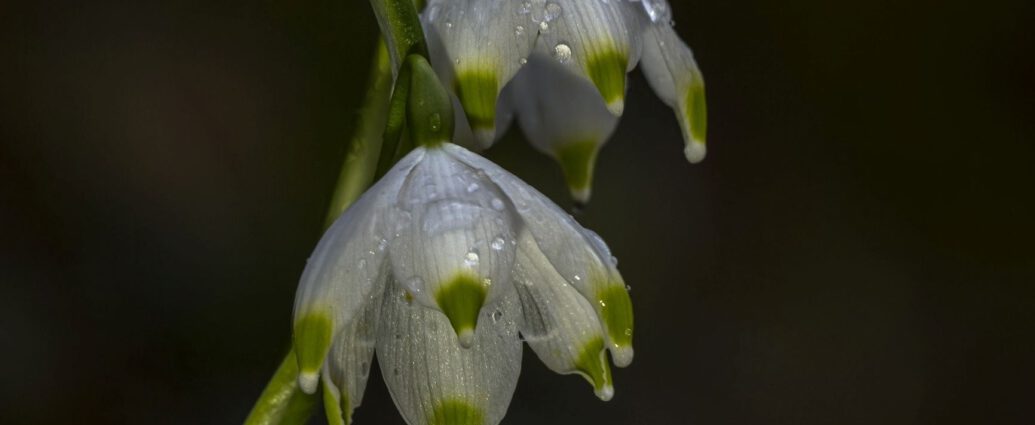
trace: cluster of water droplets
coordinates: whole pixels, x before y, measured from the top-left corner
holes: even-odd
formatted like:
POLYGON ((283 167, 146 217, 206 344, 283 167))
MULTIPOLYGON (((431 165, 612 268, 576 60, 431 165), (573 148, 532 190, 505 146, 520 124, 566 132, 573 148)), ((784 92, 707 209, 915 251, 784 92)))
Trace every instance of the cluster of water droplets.
POLYGON ((667 0, 628 0, 631 2, 639 2, 645 12, 653 23, 662 22, 672 24, 672 14, 670 6, 667 0))

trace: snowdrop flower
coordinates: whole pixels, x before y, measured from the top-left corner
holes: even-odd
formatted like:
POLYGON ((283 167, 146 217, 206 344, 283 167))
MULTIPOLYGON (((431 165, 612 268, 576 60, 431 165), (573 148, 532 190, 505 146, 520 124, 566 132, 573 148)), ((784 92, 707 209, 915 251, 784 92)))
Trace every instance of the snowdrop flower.
POLYGON ((632 309, 626 286, 606 245, 543 195, 488 160, 450 143, 425 144, 403 158, 332 225, 311 255, 300 282, 295 305, 294 342, 299 362, 299 385, 310 394, 322 385, 326 410, 333 423, 349 423, 352 410, 360 404, 375 351, 391 396, 409 425, 438 424, 498 424, 504 416, 520 372, 523 338, 552 371, 585 376, 601 399, 611 399, 613 388, 606 351, 618 367, 632 362, 632 309))
POLYGON ((446 85, 452 88, 465 114, 456 114, 460 130, 469 125, 476 139, 475 148, 487 148, 504 132, 515 114, 528 138, 541 150, 560 160, 575 200, 588 200, 590 179, 572 175, 591 175, 598 149, 607 140, 624 108, 627 73, 639 63, 656 94, 675 111, 684 137, 686 158, 693 164, 705 157, 706 117, 704 83, 692 53, 673 29, 669 4, 664 0, 430 0, 422 16, 436 72, 446 85), (557 67, 533 66, 537 58, 551 58, 557 67), (598 128, 592 135, 583 134, 585 129, 598 128), (597 110, 608 110, 611 116, 599 114, 597 110), (509 87, 511 80, 522 81, 509 87))

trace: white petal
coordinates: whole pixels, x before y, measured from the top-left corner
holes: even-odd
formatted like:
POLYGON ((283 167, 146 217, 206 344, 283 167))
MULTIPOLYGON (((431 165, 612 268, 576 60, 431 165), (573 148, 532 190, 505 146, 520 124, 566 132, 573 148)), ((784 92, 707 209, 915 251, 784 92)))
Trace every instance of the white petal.
POLYGON ((397 226, 390 250, 394 275, 420 304, 442 310, 452 321, 462 344, 469 345, 481 305, 493 303, 510 288, 510 272, 515 253, 511 243, 515 238, 516 215, 504 194, 482 173, 458 161, 441 149, 433 149, 428 152, 422 162, 416 166, 400 192, 398 202, 392 210, 392 220, 397 226))
POLYGON ((600 399, 609 400, 614 393, 610 370, 605 353, 605 336, 592 305, 558 273, 543 256, 533 238, 526 231, 519 244, 518 260, 515 266, 515 287, 521 299, 523 318, 521 329, 526 341, 544 363, 553 371, 564 374, 576 373, 587 379, 600 399))
POLYGON ((577 202, 587 203, 591 191, 593 172, 599 149, 613 133, 619 118, 610 113, 595 88, 586 80, 567 71, 564 66, 539 53, 532 56, 526 66, 512 82, 513 90, 522 95, 512 97, 518 112, 518 121, 525 135, 537 149, 553 157, 561 164, 570 191, 577 202))
POLYGON ((679 37, 674 28, 667 24, 660 23, 649 27, 644 32, 642 70, 658 97, 675 110, 683 134, 686 147, 685 153, 691 163, 701 162, 706 152, 706 126, 707 122, 704 81, 691 50, 679 37))
POLYGON ((642 11, 625 1, 558 0, 544 3, 539 20, 533 13, 533 20, 537 20, 540 34, 536 49, 550 54, 560 63, 567 65, 571 71, 589 80, 595 85, 611 112, 616 115, 621 115, 623 109, 626 83, 626 73, 634 67, 639 58, 639 40, 642 11))
POLYGON ((552 267, 570 284, 591 301, 604 328, 609 348, 616 365, 621 367, 630 364, 633 356, 632 343, 632 307, 624 282, 606 246, 595 233, 587 230, 545 196, 490 161, 454 145, 446 144, 444 149, 468 164, 485 172, 507 195, 520 215, 525 228, 531 233, 548 264, 542 267, 552 267))
POLYGON ((484 311, 471 348, 464 349, 457 346, 450 323, 441 312, 427 308, 409 300, 403 289, 392 284, 384 304, 383 319, 377 342, 377 355, 385 380, 396 406, 410 425, 442 424, 477 424, 496 425, 506 412, 520 372, 522 349, 516 325, 520 310, 513 290, 498 303, 498 310, 484 311))
POLYGON ((311 393, 316 389, 319 370, 336 334, 350 322, 360 309, 383 289, 385 249, 387 241, 386 224, 387 213, 406 177, 414 166, 423 156, 423 151, 419 150, 408 155, 339 217, 324 234, 307 263, 297 291, 294 312, 294 340, 300 368, 300 383, 304 391, 311 393))
POLYGON ((374 352, 384 291, 376 291, 373 298, 363 306, 362 312, 354 317, 338 334, 334 341, 333 346, 326 360, 322 373, 324 389, 324 405, 328 421, 332 424, 350 424, 352 411, 361 405, 374 352))
POLYGON ((447 86, 456 89, 475 135, 481 139, 483 145, 490 145, 496 136, 495 119, 498 96, 501 90, 517 72, 533 47, 536 34, 535 30, 528 27, 527 17, 521 15, 522 2, 510 0, 430 0, 422 16, 429 41, 429 47, 434 59, 433 64, 447 86))

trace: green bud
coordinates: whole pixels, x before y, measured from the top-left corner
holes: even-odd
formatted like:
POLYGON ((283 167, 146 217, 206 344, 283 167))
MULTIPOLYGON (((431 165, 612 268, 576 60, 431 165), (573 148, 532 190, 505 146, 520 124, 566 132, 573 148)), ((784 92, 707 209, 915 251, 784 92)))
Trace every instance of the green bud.
POLYGON ((411 140, 415 146, 434 147, 452 140, 454 127, 454 121, 452 103, 450 96, 440 82, 432 67, 424 57, 417 55, 410 55, 406 61, 411 73, 411 80, 407 113, 407 123, 410 132, 411 140))

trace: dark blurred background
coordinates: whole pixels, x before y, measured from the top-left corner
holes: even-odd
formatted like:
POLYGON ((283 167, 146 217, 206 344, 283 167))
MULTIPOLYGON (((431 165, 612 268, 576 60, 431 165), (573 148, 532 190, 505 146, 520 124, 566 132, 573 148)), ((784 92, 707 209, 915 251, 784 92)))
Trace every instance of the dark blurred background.
MULTIPOLYGON (((1033 4, 1026 1, 695 1, 675 2, 677 29, 695 52, 707 78, 711 120, 709 158, 699 166, 686 164, 674 114, 655 98, 638 71, 632 75, 625 117, 599 163, 595 199, 580 220, 608 240, 630 285, 637 314, 637 361, 616 373, 617 397, 602 404, 579 377, 553 375, 527 350, 523 373, 505 424, 986 424, 1031 423, 1035 389, 1035 83, 1033 4)), ((241 423, 287 346, 296 281, 321 231, 321 221, 362 93, 377 28, 366 0, 266 1, 254 2, 7 2, 0 11, 0 424, 76 423, 241 423)), ((570 205, 556 166, 512 133, 487 155, 565 205, 570 205)), ((376 372, 355 421, 360 424, 403 424, 376 372)))

